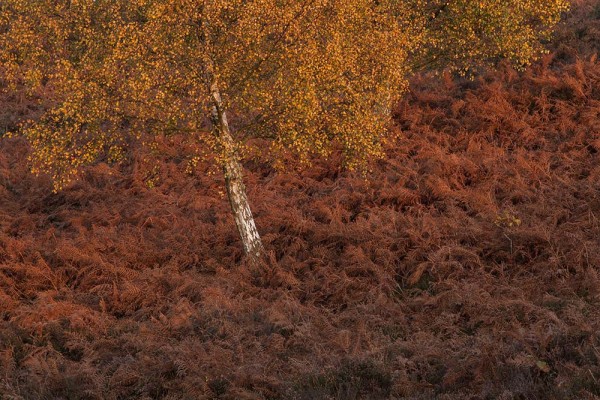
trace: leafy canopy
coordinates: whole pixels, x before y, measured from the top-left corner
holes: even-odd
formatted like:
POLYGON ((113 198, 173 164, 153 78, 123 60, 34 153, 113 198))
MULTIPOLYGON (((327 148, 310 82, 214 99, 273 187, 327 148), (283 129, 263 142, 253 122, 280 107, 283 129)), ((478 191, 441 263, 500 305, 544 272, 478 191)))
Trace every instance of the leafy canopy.
POLYGON ((176 132, 190 133, 216 159, 226 156, 208 127, 211 104, 210 87, 217 84, 227 109, 235 113, 234 133, 240 148, 250 136, 270 139, 270 153, 275 162, 283 152, 293 152, 300 161, 329 154, 335 148, 343 149, 348 167, 364 166, 371 157, 380 155, 391 103, 405 90, 410 74, 425 68, 446 68, 463 72, 480 64, 505 58, 522 67, 541 53, 540 39, 547 39, 567 6, 567 0, 136 0, 3 0, 0 4, 0 76, 5 90, 21 91, 42 103, 45 110, 41 118, 23 124, 21 132, 32 145, 31 159, 33 172, 50 172, 58 189, 70 180, 82 166, 103 157, 115 162, 123 156, 130 139, 176 132))

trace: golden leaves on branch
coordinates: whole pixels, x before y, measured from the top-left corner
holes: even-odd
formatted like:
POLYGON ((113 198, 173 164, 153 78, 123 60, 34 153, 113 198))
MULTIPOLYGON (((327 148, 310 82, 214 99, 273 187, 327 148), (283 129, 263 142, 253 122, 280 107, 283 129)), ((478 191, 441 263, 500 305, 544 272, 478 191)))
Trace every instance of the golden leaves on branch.
POLYGON ((546 39, 568 5, 567 0, 334 0, 234 0, 213 1, 179 0, 105 0, 51 1, 4 0, 0 5, 0 71, 6 87, 43 97, 46 112, 40 119, 23 124, 22 132, 34 148, 31 159, 34 172, 50 172, 58 189, 70 180, 81 166, 103 157, 116 162, 124 156, 123 143, 132 138, 184 132, 199 138, 202 148, 211 149, 216 160, 223 156, 209 125, 211 84, 218 84, 226 110, 234 110, 238 123, 231 125, 240 149, 246 137, 259 137, 271 139, 271 157, 276 163, 281 152, 293 152, 299 162, 308 162, 312 156, 326 156, 338 147, 343 149, 347 166, 361 168, 382 154, 382 142, 387 137, 390 107, 406 88, 408 78, 416 69, 449 67, 464 72, 480 63, 507 59, 521 67, 541 53, 540 39, 546 39))

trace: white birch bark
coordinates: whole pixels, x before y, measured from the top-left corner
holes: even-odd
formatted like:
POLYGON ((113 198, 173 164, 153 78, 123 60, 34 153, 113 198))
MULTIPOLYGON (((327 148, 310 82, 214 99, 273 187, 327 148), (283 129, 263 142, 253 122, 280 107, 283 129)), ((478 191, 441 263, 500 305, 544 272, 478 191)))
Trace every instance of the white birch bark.
POLYGON ((245 253, 253 259, 259 258, 262 254, 264 250, 260 236, 258 232, 248 200, 245 186, 243 182, 243 176, 242 167, 239 161, 234 140, 231 134, 225 110, 223 108, 222 101, 219 89, 214 83, 211 87, 213 103, 212 115, 215 133, 220 140, 224 150, 223 155, 223 168, 228 197, 238 231, 243 244, 245 253))

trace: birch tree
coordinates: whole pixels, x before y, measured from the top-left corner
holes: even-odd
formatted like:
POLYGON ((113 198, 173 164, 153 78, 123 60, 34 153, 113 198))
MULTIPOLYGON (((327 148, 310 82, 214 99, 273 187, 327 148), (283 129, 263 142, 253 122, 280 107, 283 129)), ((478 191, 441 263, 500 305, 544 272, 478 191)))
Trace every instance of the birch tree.
POLYGON ((348 168, 364 167, 371 159, 382 156, 382 144, 386 137, 390 106, 405 91, 410 74, 426 68, 450 68, 462 72, 482 64, 507 59, 519 66, 526 65, 543 51, 539 40, 546 39, 568 5, 564 0, 122 0, 3 0, 0 4, 0 72, 6 90, 22 90, 43 103, 45 111, 41 118, 24 123, 19 133, 28 139, 32 149, 30 161, 34 173, 50 173, 58 190, 78 175, 79 168, 103 157, 118 161, 126 151, 130 139, 175 132, 192 134, 221 167, 233 215, 246 253, 258 258, 263 250, 243 182, 242 156, 249 137, 260 137, 270 141, 268 151, 275 163, 289 152, 300 162, 308 162, 314 157, 325 157, 340 148, 348 168), (243 124, 231 126, 227 115, 233 110, 243 124))

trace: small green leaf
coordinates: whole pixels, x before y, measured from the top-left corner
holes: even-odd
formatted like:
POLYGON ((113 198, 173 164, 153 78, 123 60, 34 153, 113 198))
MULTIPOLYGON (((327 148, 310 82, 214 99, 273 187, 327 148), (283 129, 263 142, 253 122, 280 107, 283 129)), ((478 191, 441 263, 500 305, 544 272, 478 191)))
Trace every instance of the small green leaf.
POLYGON ((545 373, 549 373, 551 370, 550 366, 546 362, 542 360, 538 360, 535 365, 539 368, 538 369, 545 373))

